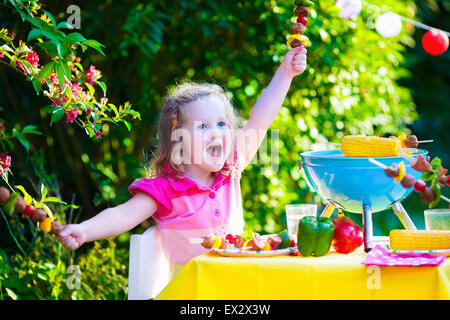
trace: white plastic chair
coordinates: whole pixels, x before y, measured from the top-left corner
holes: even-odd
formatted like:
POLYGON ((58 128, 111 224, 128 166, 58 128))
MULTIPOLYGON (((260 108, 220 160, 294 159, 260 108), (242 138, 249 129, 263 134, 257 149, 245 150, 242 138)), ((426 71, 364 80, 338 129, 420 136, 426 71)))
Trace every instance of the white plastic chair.
POLYGON ((171 277, 170 265, 162 248, 160 238, 160 230, 155 226, 145 231, 143 234, 135 234, 131 236, 130 243, 129 268, 128 300, 147 300, 156 297, 168 283, 171 277))

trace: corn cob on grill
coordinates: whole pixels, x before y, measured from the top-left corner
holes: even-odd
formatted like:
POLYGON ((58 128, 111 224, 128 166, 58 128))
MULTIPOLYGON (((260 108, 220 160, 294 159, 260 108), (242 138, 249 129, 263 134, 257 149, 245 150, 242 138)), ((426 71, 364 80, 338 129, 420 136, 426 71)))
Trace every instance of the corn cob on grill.
POLYGON ((442 230, 391 230, 390 235, 390 245, 391 249, 396 250, 425 250, 446 249, 450 248, 450 231, 442 230))
POLYGON ((346 156, 355 157, 380 157, 399 156, 401 148, 401 143, 398 139, 394 139, 371 136, 358 136, 350 135, 346 136, 342 139, 341 150, 346 156))

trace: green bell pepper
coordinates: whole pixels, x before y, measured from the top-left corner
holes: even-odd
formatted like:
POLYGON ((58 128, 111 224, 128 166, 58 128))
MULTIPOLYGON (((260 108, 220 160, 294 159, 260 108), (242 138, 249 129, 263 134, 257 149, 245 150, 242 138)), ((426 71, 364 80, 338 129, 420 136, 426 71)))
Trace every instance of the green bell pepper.
POLYGON ((304 256, 323 256, 329 251, 333 237, 334 231, 333 221, 329 218, 323 217, 306 216, 301 219, 299 223, 298 238, 297 242, 300 253, 304 256))
POLYGON ((18 192, 12 192, 10 196, 6 203, 4 204, 3 208, 5 212, 9 215, 12 215, 14 212, 16 202, 20 195, 18 192))

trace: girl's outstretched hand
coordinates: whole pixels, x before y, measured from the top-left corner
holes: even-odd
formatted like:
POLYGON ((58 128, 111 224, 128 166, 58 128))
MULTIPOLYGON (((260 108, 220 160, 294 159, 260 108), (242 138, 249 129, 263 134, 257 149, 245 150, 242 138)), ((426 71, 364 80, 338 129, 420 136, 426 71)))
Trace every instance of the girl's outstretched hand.
POLYGON ((85 242, 86 238, 83 228, 80 224, 67 224, 69 225, 65 225, 63 229, 59 234, 55 236, 57 240, 61 242, 64 246, 70 249, 75 250, 78 248, 85 242))
POLYGON ((293 77, 298 75, 304 72, 306 68, 307 64, 306 54, 307 52, 306 48, 302 47, 297 47, 290 50, 285 56, 280 66, 289 76, 293 77))

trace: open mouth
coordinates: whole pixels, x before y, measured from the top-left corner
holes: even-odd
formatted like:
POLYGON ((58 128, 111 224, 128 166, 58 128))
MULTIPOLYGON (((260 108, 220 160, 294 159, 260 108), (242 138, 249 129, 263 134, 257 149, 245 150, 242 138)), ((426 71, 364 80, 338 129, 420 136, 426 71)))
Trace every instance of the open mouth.
POLYGON ((223 148, 222 144, 218 143, 211 143, 206 149, 206 153, 212 157, 213 158, 221 158, 223 150, 223 148))

